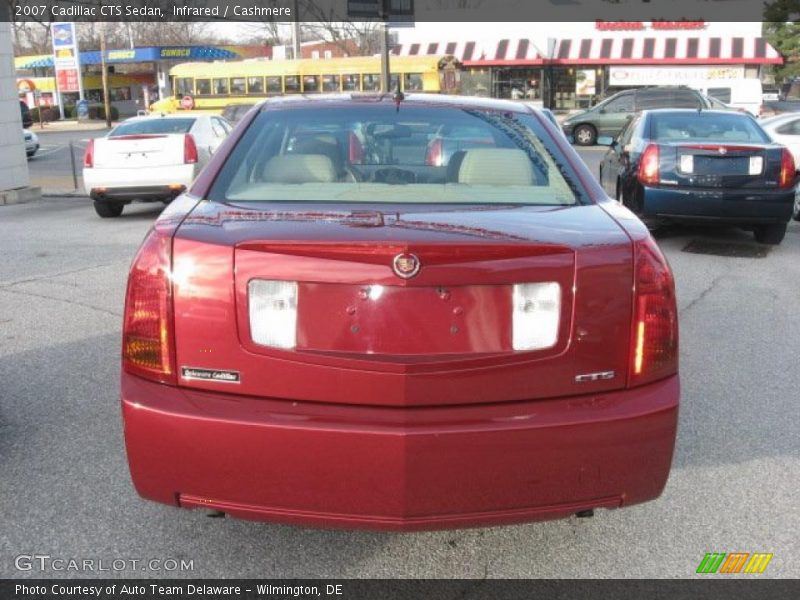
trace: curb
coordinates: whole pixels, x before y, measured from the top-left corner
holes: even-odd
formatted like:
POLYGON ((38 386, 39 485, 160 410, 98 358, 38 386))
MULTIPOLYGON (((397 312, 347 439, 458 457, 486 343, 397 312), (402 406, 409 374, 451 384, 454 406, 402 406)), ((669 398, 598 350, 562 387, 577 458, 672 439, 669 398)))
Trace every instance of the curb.
POLYGON ((42 198, 65 198, 89 198, 89 196, 83 192, 78 190, 42 190, 41 195, 42 198))

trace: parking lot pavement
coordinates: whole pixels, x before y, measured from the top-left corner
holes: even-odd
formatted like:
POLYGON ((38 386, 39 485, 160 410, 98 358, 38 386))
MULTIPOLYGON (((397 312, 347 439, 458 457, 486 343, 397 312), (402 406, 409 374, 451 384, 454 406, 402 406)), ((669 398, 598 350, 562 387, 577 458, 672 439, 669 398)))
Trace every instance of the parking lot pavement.
MULTIPOLYGON (((192 572, 122 571, 125 576, 276 577, 691 577, 706 552, 774 552, 765 576, 800 577, 797 488, 800 471, 800 438, 797 417, 797 378, 800 325, 796 310, 800 263, 800 224, 793 222, 783 244, 763 258, 730 258, 681 251, 693 238, 753 247, 751 235, 733 230, 673 229, 660 234, 659 241, 675 270, 680 307, 682 400, 679 437, 673 470, 663 497, 653 502, 619 511, 598 511, 595 517, 499 528, 399 535, 306 529, 209 517, 140 500, 131 487, 123 448, 118 395, 120 328, 126 273, 132 254, 160 207, 144 205, 127 208, 119 220, 97 219, 88 199, 50 199, 25 205, 0 207, 0 512, 4 516, 0 543, 0 577, 99 576, 108 573, 16 571, 13 560, 20 554, 46 554, 56 558, 193 560, 192 572)), ((599 149, 580 150, 591 161, 599 149)))

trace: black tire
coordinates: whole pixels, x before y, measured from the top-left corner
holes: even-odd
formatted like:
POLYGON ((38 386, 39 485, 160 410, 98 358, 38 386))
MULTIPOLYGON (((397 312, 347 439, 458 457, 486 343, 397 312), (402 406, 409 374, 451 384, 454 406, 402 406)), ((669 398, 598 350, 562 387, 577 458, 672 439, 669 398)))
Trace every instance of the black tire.
POLYGON ((111 218, 118 217, 123 213, 124 204, 122 203, 94 200, 94 207, 97 214, 102 218, 111 218))
POLYGON ((796 221, 800 221, 800 190, 796 190, 793 212, 793 219, 796 221))
POLYGON ((787 224, 764 225, 756 226, 754 229, 754 234, 756 241, 762 244, 777 245, 781 243, 785 236, 787 229, 787 224))
POLYGON ((583 124, 576 127, 573 131, 573 137, 577 145, 584 146, 591 146, 595 144, 597 139, 597 130, 591 125, 587 124, 583 124))

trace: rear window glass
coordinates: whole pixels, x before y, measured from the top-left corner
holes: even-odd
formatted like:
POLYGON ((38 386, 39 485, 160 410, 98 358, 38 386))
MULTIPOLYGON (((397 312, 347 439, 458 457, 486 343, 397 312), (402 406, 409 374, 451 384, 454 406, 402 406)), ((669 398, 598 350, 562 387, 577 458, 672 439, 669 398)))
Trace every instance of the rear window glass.
POLYGON ((708 95, 713 98, 715 98, 724 103, 730 103, 732 91, 730 87, 720 87, 718 88, 708 88, 708 95))
POLYGON ((126 135, 154 134, 175 134, 188 133, 195 122, 195 119, 189 118, 163 118, 157 119, 140 120, 121 124, 114 129, 109 135, 109 137, 114 137, 126 135))
POLYGON ((563 162, 557 147, 533 115, 447 107, 402 106, 362 104, 350 107, 274 109, 261 112, 233 150, 209 194, 210 200, 225 201, 389 202, 396 203, 510 203, 567 206, 577 204, 586 193, 578 187, 576 175, 563 162))
POLYGON ((735 113, 725 114, 714 114, 699 111, 670 114, 655 114, 651 116, 651 129, 653 139, 661 141, 700 141, 761 143, 768 142, 769 138, 756 122, 749 116, 735 113))

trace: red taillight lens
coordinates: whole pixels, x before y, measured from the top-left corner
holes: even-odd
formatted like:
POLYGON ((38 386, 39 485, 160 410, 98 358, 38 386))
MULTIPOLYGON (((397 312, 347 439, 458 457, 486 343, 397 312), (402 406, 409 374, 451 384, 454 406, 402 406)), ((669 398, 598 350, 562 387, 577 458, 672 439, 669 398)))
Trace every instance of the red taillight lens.
POLYGON ((130 373, 163 383, 176 383, 173 353, 171 260, 172 235, 155 227, 148 235, 135 258, 129 274, 123 325, 123 368, 130 373))
POLYGON ((186 134, 184 140, 184 163, 187 164, 198 163, 198 153, 196 144, 194 139, 191 134, 186 134))
POLYGON ((649 238, 635 243, 634 317, 632 327, 631 350, 631 362, 629 376, 629 385, 634 386, 657 380, 676 373, 678 368, 678 318, 673 277, 666 260, 653 239, 649 238))
POLYGON ((84 155, 84 168, 93 168, 94 160, 94 141, 92 138, 87 144, 84 155))
POLYGON ((441 138, 437 138, 431 142, 427 150, 425 164, 429 166, 442 166, 443 154, 443 144, 441 138))
POLYGON ((794 186, 796 174, 796 167, 794 159, 789 149, 783 147, 781 159, 781 165, 779 177, 779 188, 790 188, 794 186))
POLYGON ((363 145, 358 137, 354 132, 349 132, 348 142, 349 148, 348 157, 350 164, 362 164, 364 160, 364 150, 363 145))
POLYGON ((641 183, 646 185, 649 184, 651 185, 658 184, 660 177, 659 165, 660 157, 658 144, 649 144, 642 154, 639 165, 638 174, 638 178, 641 183))

